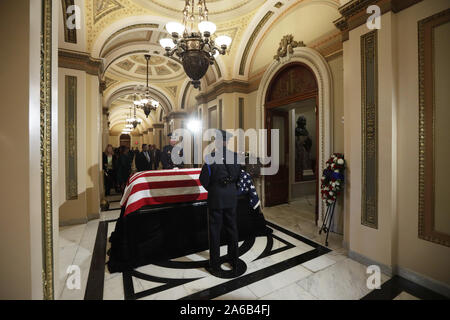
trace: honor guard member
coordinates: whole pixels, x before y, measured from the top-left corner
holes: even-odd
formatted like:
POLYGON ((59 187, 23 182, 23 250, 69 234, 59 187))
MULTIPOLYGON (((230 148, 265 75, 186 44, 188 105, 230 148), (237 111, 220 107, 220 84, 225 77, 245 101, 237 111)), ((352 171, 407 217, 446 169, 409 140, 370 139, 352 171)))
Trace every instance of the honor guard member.
POLYGON ((216 275, 224 271, 220 268, 220 239, 222 222, 224 225, 228 241, 228 249, 227 262, 229 262, 233 270, 234 274, 237 274, 238 254, 238 234, 236 218, 237 196, 237 187, 236 183, 240 173, 240 166, 237 160, 237 154, 231 151, 226 148, 226 141, 233 136, 224 130, 218 130, 216 137, 216 151, 221 147, 222 154, 214 152, 205 157, 205 163, 202 168, 200 176, 200 181, 202 185, 208 192, 208 217, 210 260, 210 265, 209 270, 211 274, 216 275))
MULTIPOLYGON (((178 164, 174 164, 172 158, 172 154, 173 152, 177 152, 175 149, 174 151, 174 146, 178 143, 178 139, 171 133, 168 134, 169 140, 169 145, 164 146, 164 147, 161 154, 161 161, 163 168, 164 169, 168 169, 181 168, 185 167, 183 163, 178 164)), ((183 153, 182 149, 178 151, 179 152, 179 157, 183 157, 183 153)))

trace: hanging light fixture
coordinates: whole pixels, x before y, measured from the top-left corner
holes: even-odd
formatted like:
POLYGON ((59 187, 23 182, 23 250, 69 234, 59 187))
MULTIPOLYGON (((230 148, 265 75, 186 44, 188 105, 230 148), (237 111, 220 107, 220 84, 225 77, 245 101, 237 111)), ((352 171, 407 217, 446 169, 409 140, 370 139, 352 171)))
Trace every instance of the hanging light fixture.
MULTIPOLYGON (((141 119, 137 118, 136 113, 136 106, 134 106, 134 117, 131 116, 131 107, 130 110, 130 117, 126 119, 126 121, 127 123, 132 125, 133 129, 135 129, 142 121, 141 119)), ((125 128, 124 130, 126 130, 125 128)), ((130 130, 132 130, 131 128, 130 130)))
POLYGON ((147 67, 146 78, 146 86, 145 91, 144 98, 139 100, 135 100, 134 103, 135 107, 141 108, 144 112, 147 118, 148 118, 149 115, 151 111, 156 110, 159 106, 159 102, 155 100, 150 98, 149 77, 149 61, 151 57, 150 55, 146 54, 144 56, 146 60, 147 67))
POLYGON ((208 20, 208 10, 206 4, 206 0, 198 0, 195 7, 195 0, 186 0, 183 12, 183 24, 176 22, 170 22, 166 24, 167 31, 171 34, 172 38, 165 38, 160 40, 160 44, 166 51, 165 55, 169 57, 175 55, 182 60, 183 67, 186 73, 192 81, 191 82, 195 88, 200 88, 200 80, 207 72, 209 65, 214 64, 215 58, 218 54, 225 54, 228 46, 231 44, 232 39, 228 36, 223 35, 213 39, 210 37, 216 32, 216 25, 208 20), (194 31, 194 25, 197 19, 198 25, 198 31, 194 31), (198 8, 197 13, 194 7, 198 8))

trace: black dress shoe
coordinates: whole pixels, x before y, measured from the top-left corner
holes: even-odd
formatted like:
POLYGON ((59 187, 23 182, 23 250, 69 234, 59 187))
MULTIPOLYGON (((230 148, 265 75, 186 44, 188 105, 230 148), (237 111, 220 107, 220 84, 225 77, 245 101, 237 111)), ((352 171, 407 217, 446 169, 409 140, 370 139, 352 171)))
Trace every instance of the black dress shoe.
POLYGON ((204 268, 210 273, 210 274, 215 276, 219 275, 222 271, 220 267, 216 266, 208 266, 204 268))

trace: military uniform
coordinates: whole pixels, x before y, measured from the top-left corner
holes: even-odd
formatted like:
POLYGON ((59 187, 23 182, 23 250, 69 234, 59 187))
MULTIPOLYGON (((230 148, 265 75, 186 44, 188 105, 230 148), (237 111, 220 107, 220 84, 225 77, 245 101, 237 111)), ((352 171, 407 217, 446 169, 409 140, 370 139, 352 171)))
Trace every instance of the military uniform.
MULTIPOLYGON (((236 183, 240 173, 240 166, 237 162, 237 154, 228 150, 223 146, 223 159, 222 164, 214 162, 209 164, 205 163, 202 168, 199 180, 203 186, 208 192, 208 219, 209 235, 210 257, 210 268, 212 273, 220 271, 220 239, 222 224, 223 223, 226 231, 228 242, 228 260, 233 268, 236 269, 238 258, 238 234, 236 218, 237 196, 237 188, 236 183), (225 163, 225 159, 232 159, 233 163, 225 163), (225 184, 224 179, 229 183, 225 184)), ((215 157, 214 153, 209 156, 215 157)))
MULTIPOLYGON (((169 145, 164 146, 162 151, 161 154, 161 162, 164 170, 165 169, 172 169, 176 167, 178 168, 182 168, 184 167, 184 163, 183 162, 179 164, 174 164, 172 160, 172 152, 174 152, 174 146, 173 146, 169 144, 169 145)), ((179 150, 179 156, 182 157, 183 155, 183 149, 179 150)), ((167 135, 171 138, 171 134, 167 135)))

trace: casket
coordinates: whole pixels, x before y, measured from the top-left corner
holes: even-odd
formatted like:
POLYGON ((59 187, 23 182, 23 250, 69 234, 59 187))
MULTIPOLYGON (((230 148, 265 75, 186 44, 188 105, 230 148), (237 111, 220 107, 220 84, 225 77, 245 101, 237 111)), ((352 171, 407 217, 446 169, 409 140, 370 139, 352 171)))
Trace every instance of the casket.
MULTIPOLYGON (((108 268, 110 272, 119 272, 160 261, 176 258, 203 251, 208 249, 207 192, 201 185, 199 181, 200 169, 181 169, 177 170, 161 170, 140 172, 130 178, 121 201, 121 214, 116 223, 116 227, 109 240, 111 244, 109 255, 108 268)), ((237 214, 237 221, 239 241, 259 236, 265 236, 270 231, 259 207, 255 209, 250 207, 248 195, 242 195, 238 197, 237 214)), ((222 244, 226 244, 226 237, 222 234, 222 244)))

